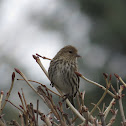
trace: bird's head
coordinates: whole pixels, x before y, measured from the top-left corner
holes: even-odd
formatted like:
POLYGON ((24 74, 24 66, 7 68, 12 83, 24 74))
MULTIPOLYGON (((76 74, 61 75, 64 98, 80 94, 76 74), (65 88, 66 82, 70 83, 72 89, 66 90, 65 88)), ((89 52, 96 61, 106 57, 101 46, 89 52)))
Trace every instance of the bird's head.
POLYGON ((76 48, 70 45, 69 45, 67 46, 66 46, 59 51, 55 57, 58 58, 66 60, 76 60, 78 56, 79 57, 81 56, 77 54, 79 53, 78 52, 76 48))

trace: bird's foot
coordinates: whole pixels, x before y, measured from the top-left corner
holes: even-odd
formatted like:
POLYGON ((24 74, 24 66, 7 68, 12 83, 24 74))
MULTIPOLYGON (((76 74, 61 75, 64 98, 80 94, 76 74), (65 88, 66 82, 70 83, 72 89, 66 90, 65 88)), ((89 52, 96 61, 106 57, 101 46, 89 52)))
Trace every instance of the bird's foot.
POLYGON ((63 103, 69 96, 69 94, 65 94, 63 97, 63 101, 62 99, 63 103))

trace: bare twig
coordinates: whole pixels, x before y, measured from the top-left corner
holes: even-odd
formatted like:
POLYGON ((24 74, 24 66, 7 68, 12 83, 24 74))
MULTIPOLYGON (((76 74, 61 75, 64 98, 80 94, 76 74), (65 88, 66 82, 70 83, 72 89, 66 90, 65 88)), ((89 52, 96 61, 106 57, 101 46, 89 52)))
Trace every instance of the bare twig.
POLYGON ((28 80, 23 73, 19 70, 15 68, 15 71, 20 74, 27 83, 38 96, 40 96, 41 99, 46 103, 44 99, 37 91, 28 81, 28 80))
POLYGON ((20 112, 19 118, 20 116, 21 122, 21 126, 24 126, 24 121, 23 116, 20 112))
POLYGON ((47 126, 52 126, 52 124, 48 116, 47 116, 43 114, 41 114, 41 119, 45 122, 47 126))
POLYGON ((11 86, 6 96, 5 100, 3 104, 0 112, 2 112, 2 111, 4 108, 6 104, 12 90, 14 84, 15 74, 13 71, 12 76, 12 81, 11 86))
POLYGON ((4 93, 5 92, 1 91, 0 100, 0 116, 2 112, 2 102, 4 94, 4 93))
POLYGON ((18 107, 11 102, 12 101, 6 100, 8 102, 12 105, 23 113, 23 111, 18 107))
POLYGON ((121 77, 119 77, 120 82, 126 87, 126 83, 123 81, 121 77))
POLYGON ((109 105, 104 112, 104 118, 106 119, 107 116, 112 106, 115 101, 115 99, 113 98, 109 105))
POLYGON ((121 81, 120 82, 126 87, 126 84, 119 75, 115 73, 116 74, 114 74, 117 79, 121 81))
POLYGON ((123 125, 126 126, 126 121, 123 107, 122 100, 122 94, 123 86, 120 86, 120 90, 118 92, 120 97, 118 101, 119 101, 119 105, 121 117, 122 117, 123 125))
POLYGON ((39 100, 37 100, 37 110, 36 108, 37 111, 36 116, 36 120, 37 126, 38 126, 38 116, 39 104, 39 100))
MULTIPOLYGON (((62 96, 53 91, 43 84, 39 82, 31 80, 28 80, 28 81, 36 83, 41 85, 42 86, 47 88, 47 90, 48 90, 54 94, 60 97, 62 96)), ((16 79, 19 80, 25 80, 23 79, 16 79)))
MULTIPOLYGON (((26 106, 27 107, 27 104, 24 93, 22 88, 21 87, 23 99, 25 104, 25 108, 26 106)), ((26 109, 27 109, 27 108, 26 108, 26 109)))
POLYGON ((46 103, 53 113, 57 119, 58 120, 60 120, 60 117, 56 109, 54 109, 54 107, 51 101, 50 100, 46 95, 46 94, 41 87, 42 86, 38 86, 37 90, 38 88, 38 93, 44 97, 46 103))
POLYGON ((85 92, 84 90, 81 95, 81 98, 82 106, 84 106, 84 102, 85 92))
MULTIPOLYGON (((95 106, 94 109, 96 107, 99 111, 100 113, 101 111, 101 109, 99 108, 100 107, 93 103, 90 103, 95 106)), ((90 114, 91 116, 91 113, 90 114)))
POLYGON ((99 106, 101 102, 102 102, 105 97, 107 93, 109 88, 110 88, 110 84, 111 84, 109 80, 109 83, 106 79, 106 89, 104 93, 98 102, 92 110, 91 110, 90 114, 92 114, 95 110, 97 107, 98 106, 99 106))
POLYGON ((46 70, 40 60, 38 56, 37 58, 34 54, 33 57, 39 65, 49 80, 48 74, 46 70))
POLYGON ((112 126, 115 121, 115 119, 117 115, 118 110, 115 110, 115 111, 112 117, 107 125, 108 126, 112 126))
POLYGON ((3 117, 4 115, 5 114, 1 114, 0 117, 0 126, 7 126, 6 123, 6 122, 3 117))
POLYGON ((105 122, 104 115, 103 113, 99 113, 99 115, 101 119, 102 126, 106 126, 105 122))
POLYGON ((122 100, 122 92, 124 89, 125 86, 126 88, 126 85, 120 76, 119 78, 119 75, 115 74, 114 74, 117 79, 117 88, 119 99, 118 101, 119 103, 120 112, 122 119, 123 122, 121 123, 125 126, 126 126, 126 120, 123 107, 122 100), (123 85, 120 85, 120 90, 119 87, 119 79, 123 85))
POLYGON ((37 56, 43 58, 44 59, 51 60, 51 59, 44 56, 42 56, 36 53, 37 56))
POLYGON ((117 95, 117 93, 114 87, 111 85, 111 88, 115 95, 117 95))
POLYGON ((66 101, 69 106, 76 115, 84 122, 85 122, 85 118, 81 115, 80 114, 73 106, 67 98, 66 101))
POLYGON ((25 108, 23 100, 21 95, 19 91, 18 94, 18 95, 22 104, 23 110, 25 110, 25 108))
MULTIPOLYGON (((105 90, 107 89, 103 86, 99 84, 98 83, 88 79, 88 78, 85 77, 81 74, 77 72, 74 72, 83 79, 90 83, 95 85, 99 87, 104 90, 105 90)), ((108 95, 109 93, 113 98, 117 98, 116 97, 113 93, 108 90, 107 91, 108 95)))

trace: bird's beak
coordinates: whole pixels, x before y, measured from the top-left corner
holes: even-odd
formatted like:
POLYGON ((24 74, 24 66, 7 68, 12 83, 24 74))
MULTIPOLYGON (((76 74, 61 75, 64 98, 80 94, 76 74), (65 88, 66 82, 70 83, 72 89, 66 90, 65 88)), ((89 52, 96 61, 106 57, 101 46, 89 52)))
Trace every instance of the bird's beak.
POLYGON ((76 54, 76 57, 82 57, 80 55, 76 54))

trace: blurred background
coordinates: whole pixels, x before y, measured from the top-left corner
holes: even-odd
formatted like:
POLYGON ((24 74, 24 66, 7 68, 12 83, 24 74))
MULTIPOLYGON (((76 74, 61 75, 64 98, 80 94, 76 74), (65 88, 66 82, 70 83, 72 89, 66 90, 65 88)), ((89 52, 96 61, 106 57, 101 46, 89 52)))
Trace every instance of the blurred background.
MULTIPOLYGON (((79 53, 82 57, 78 61, 80 71, 84 76, 101 84, 105 86, 105 82, 104 78, 102 74, 105 73, 112 74, 112 84, 116 89, 116 80, 113 74, 116 73, 120 75, 125 81, 126 72, 125 68, 126 64, 126 34, 126 18, 125 14, 126 10, 126 1, 121 1, 117 0, 111 1, 83 0, 17 0, 0 0, 0 44, 0 81, 0 91, 2 91, 6 94, 10 87, 11 81, 11 75, 15 68, 19 69, 30 79, 41 82, 49 87, 50 82, 48 80, 36 62, 32 57, 32 55, 37 53, 41 55, 49 58, 53 58, 60 49, 66 45, 74 45, 79 51, 79 53)), ((19 105, 20 103, 17 93, 23 88, 27 101, 35 104, 38 98, 31 89, 25 82, 16 80, 11 94, 10 99, 14 104, 19 105)), ((88 83, 81 79, 80 87, 81 91, 86 91, 85 100, 85 105, 89 107, 89 110, 91 110, 93 106, 89 103, 95 103, 99 100, 103 93, 104 92, 97 87, 88 83)), ((14 115, 18 114, 18 110, 8 103, 4 111, 5 115, 5 120, 18 119, 18 117, 14 115), (5 114, 9 112, 9 115, 5 114)), ((44 113, 48 113, 47 106, 40 102, 41 110, 44 113)), ((106 107, 112 99, 108 94, 104 100, 106 107)), ((48 71, 49 63, 50 61, 42 59, 42 62, 48 71)), ((121 119, 118 113, 115 126, 120 124, 121 119)), ((16 79, 21 77, 16 73, 16 79)), ((37 88, 37 84, 32 84, 37 88)), ((126 98, 122 99, 126 101, 126 98)), ((118 108, 118 102, 117 105, 118 108)))

